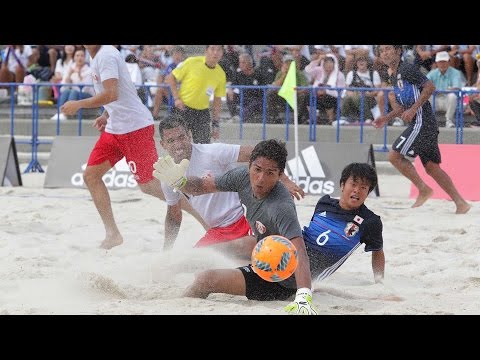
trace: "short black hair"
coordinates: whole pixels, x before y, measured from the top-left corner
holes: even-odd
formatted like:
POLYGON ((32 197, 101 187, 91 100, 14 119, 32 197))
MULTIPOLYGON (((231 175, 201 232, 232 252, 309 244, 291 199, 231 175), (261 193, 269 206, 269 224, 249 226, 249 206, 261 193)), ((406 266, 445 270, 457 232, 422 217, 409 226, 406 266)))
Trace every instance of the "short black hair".
POLYGON ((179 126, 183 126, 188 133, 188 129, 184 119, 182 115, 178 113, 172 113, 159 122, 159 130, 160 138, 163 139, 163 136, 164 130, 169 129, 175 128, 179 126))
POLYGON ((369 194, 376 187, 378 183, 378 179, 376 171, 374 167, 369 164, 365 163, 351 163, 344 168, 341 175, 340 181, 340 185, 345 184, 348 179, 352 176, 355 181, 359 179, 364 180, 369 183, 369 194))
POLYGON ((250 165, 259 157, 264 157, 268 159, 272 160, 276 162, 278 167, 283 174, 288 154, 288 152, 286 148, 286 144, 282 141, 275 139, 270 139, 259 142, 254 148, 251 154, 250 159, 250 165))
POLYGON ((224 50, 224 46, 226 45, 206 45, 206 49, 207 49, 211 46, 219 46, 223 49, 221 50, 224 50))

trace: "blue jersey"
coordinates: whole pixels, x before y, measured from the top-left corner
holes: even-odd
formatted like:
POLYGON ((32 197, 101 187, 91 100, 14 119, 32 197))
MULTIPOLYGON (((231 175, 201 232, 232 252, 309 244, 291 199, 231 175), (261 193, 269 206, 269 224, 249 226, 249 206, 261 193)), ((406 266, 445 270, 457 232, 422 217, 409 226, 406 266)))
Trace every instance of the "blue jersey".
MULTIPOLYGON (((401 61, 395 74, 390 75, 390 82, 393 86, 396 100, 405 110, 411 107, 418 99, 425 83, 430 80, 414 65, 401 61)), ((414 126, 416 124, 419 126, 424 126, 437 128, 437 122, 432 110, 431 102, 426 101, 418 110, 410 125, 414 126)))
MULTIPOLYGON (((419 155, 421 160, 424 165, 430 161, 437 164, 441 164, 441 157, 438 145, 438 126, 430 101, 427 100, 422 106, 418 108, 414 117, 408 126, 396 140, 392 143, 392 150, 399 152, 403 156, 415 157, 419 155)), ((411 107, 418 100, 426 82, 431 81, 414 65, 403 62, 400 62, 396 74, 391 74, 390 81, 394 88, 396 102, 406 110, 411 107)))
POLYGON ((312 279, 321 280, 334 273, 361 244, 365 244, 365 251, 377 251, 383 249, 383 239, 382 235, 383 227, 380 217, 363 205, 355 210, 345 210, 340 207, 338 199, 334 199, 325 194, 318 202, 309 225, 304 227, 303 235, 310 261, 312 279))

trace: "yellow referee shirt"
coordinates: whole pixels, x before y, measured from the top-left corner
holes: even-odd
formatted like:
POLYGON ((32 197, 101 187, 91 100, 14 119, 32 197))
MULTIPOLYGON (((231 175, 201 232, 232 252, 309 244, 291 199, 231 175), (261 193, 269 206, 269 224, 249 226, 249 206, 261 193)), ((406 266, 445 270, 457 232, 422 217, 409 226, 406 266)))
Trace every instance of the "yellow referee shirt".
POLYGON ((184 62, 180 63, 172 72, 177 81, 181 82, 179 92, 179 96, 185 105, 191 108, 198 110, 208 109, 211 96, 220 97, 226 96, 226 75, 221 66, 217 64, 214 69, 209 68, 205 63, 205 56, 188 57, 184 62))

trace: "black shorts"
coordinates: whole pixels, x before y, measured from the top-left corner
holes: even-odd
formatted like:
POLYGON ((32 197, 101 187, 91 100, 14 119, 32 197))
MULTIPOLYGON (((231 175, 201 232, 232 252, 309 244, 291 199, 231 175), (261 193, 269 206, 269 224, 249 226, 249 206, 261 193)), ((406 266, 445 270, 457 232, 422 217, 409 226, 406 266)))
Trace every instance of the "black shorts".
POLYGON ((199 110, 193 109, 185 106, 185 110, 179 110, 178 108, 174 108, 173 112, 181 114, 189 130, 191 130, 193 143, 204 143, 206 144, 211 142, 211 124, 210 111, 209 109, 199 110))
POLYGON ((415 124, 410 124, 398 138, 394 142, 392 145, 392 150, 399 152, 400 154, 414 158, 418 155, 420 158, 424 166, 430 161, 437 164, 441 164, 441 156, 438 144, 438 136, 439 132, 438 127, 432 125, 428 126, 422 126, 419 131, 415 128, 415 124))
POLYGON ((250 265, 237 268, 242 272, 245 279, 246 285, 246 297, 250 300, 267 301, 282 300, 286 300, 296 294, 296 282, 291 280, 295 279, 293 274, 287 281, 277 282, 269 282, 264 280, 254 272, 251 265, 250 265), (286 287, 281 285, 282 283, 285 285, 295 286, 293 287, 286 287))

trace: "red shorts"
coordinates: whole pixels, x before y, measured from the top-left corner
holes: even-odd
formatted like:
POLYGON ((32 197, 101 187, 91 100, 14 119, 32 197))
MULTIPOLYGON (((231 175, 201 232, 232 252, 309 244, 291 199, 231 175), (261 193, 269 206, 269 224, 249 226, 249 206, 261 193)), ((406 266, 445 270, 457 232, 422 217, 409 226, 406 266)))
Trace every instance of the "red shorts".
POLYGON ((108 160, 112 167, 124 157, 125 157, 130 170, 137 182, 141 184, 146 183, 153 179, 153 164, 158 160, 158 155, 155 144, 154 133, 154 124, 135 131, 124 134, 111 134, 106 132, 102 132, 91 153, 87 165, 90 166, 99 165, 108 160))
POLYGON ((237 239, 245 236, 252 235, 253 233, 245 217, 243 215, 238 221, 233 224, 229 226, 223 227, 218 227, 209 229, 205 235, 198 241, 194 247, 202 247, 225 242, 237 239))

